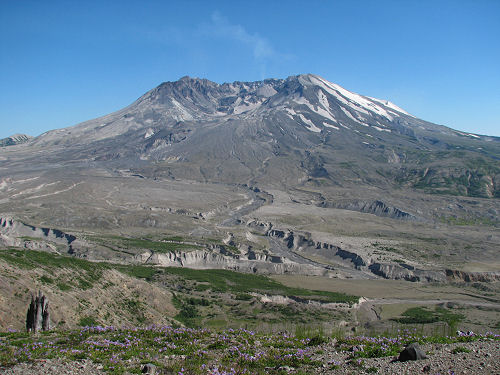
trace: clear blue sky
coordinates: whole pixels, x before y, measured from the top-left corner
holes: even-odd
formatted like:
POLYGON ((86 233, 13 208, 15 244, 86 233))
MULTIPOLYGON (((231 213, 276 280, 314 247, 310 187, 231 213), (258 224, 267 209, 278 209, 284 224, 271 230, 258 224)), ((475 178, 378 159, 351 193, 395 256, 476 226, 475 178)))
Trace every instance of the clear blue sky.
POLYGON ((115 111, 131 103, 145 92, 163 82, 176 80, 185 75, 207 78, 217 82, 250 81, 273 77, 280 78, 302 73, 315 73, 356 93, 390 100, 418 117, 464 131, 500 136, 500 0, 443 1, 439 0, 318 1, 206 1, 91 1, 48 1, 0 0, 0 138, 19 132, 36 135, 48 130, 68 126, 115 111))

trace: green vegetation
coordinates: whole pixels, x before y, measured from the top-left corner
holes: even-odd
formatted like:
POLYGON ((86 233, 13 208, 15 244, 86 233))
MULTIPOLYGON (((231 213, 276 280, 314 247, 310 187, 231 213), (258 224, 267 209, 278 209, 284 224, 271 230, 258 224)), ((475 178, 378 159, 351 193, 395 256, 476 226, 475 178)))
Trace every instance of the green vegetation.
POLYGON ((323 329, 322 326, 313 326, 306 324, 302 324, 304 325, 299 325, 295 327, 295 335, 297 338, 304 339, 310 337, 320 337, 323 339, 326 337, 323 329))
POLYGON ((51 278, 45 275, 44 275, 40 277, 40 281, 43 283, 48 284, 53 284, 54 282, 55 281, 51 278))
POLYGON ((179 312, 175 317, 177 320, 183 323, 188 327, 193 327, 197 326, 197 323, 195 319, 198 317, 198 311, 195 306, 189 305, 183 305, 179 312))
POLYGON ((73 288, 69 285, 63 282, 59 282, 58 281, 57 286, 61 291, 68 291, 72 289, 73 288))
POLYGON ((314 322, 330 321, 342 313, 334 310, 302 304, 281 305, 261 302, 259 297, 254 297, 251 293, 274 295, 287 295, 293 299, 305 301, 313 298, 320 303, 334 301, 348 303, 352 301, 357 301, 357 297, 299 289, 289 288, 264 276, 249 274, 240 274, 236 272, 221 270, 195 270, 179 268, 165 268, 158 277, 159 281, 174 275, 178 278, 173 282, 176 287, 173 300, 174 306, 180 311, 174 318, 190 327, 214 326, 215 322, 221 321, 230 322, 231 327, 257 327, 263 324, 284 324, 288 325, 303 324, 314 322), (196 296, 197 291, 200 295, 196 296))
POLYGON ((197 306, 206 307, 210 306, 212 303, 208 299, 204 298, 186 297, 184 298, 174 293, 173 296, 173 302, 175 307, 179 309, 179 313, 174 318, 189 327, 196 327, 200 325, 200 321, 201 317, 197 308, 197 306))
POLYGON ((396 318, 395 321, 405 324, 421 324, 438 322, 439 318, 434 312, 422 307, 414 307, 408 309, 402 314, 403 318, 396 318))
POLYGON ((181 236, 169 236, 171 237, 166 237, 161 240, 165 241, 178 242, 183 242, 185 241, 183 237, 181 236))
MULTIPOLYGON (((226 270, 198 270, 183 268, 116 264, 101 262, 91 262, 84 259, 31 250, 0 250, 0 260, 23 269, 36 269, 42 273, 36 277, 43 283, 64 292, 73 291, 74 293, 96 287, 103 288, 113 285, 103 278, 104 273, 114 270, 129 276, 166 286, 170 290, 175 290, 174 306, 178 309, 178 313, 174 318, 185 325, 191 327, 214 326, 212 322, 223 321, 233 327, 258 327, 264 325, 280 324, 289 325, 316 323, 343 318, 346 312, 323 307, 325 303, 343 303, 352 305, 358 301, 358 297, 339 293, 288 287, 266 276, 253 274, 247 274, 226 270), (287 297, 298 302, 287 305, 263 302, 258 295, 277 295, 287 297), (315 300, 319 305, 307 305, 308 300, 315 300)), ((129 296, 123 298, 119 307, 128 321, 132 321, 136 324, 146 324, 145 306, 139 298, 129 296)), ((106 322, 109 317, 101 320, 106 322)))
POLYGON ((160 239, 134 238, 112 235, 89 236, 88 239, 110 249, 110 250, 133 254, 132 250, 142 249, 154 251, 158 253, 167 253, 177 251, 184 251, 202 249, 209 245, 217 245, 234 254, 239 254, 240 252, 236 246, 224 244, 220 239, 208 238, 191 240, 178 235, 164 237, 160 239))
POLYGON ((90 289, 101 278, 103 270, 109 267, 105 264, 92 262, 79 258, 63 256, 57 254, 40 251, 28 250, 20 250, 10 249, 0 251, 0 259, 17 267, 28 270, 41 268, 51 275, 57 270, 65 269, 71 270, 73 275, 68 275, 55 279, 46 275, 41 276, 40 281, 46 284, 54 284, 62 291, 70 290, 73 286, 82 289, 90 289))
POLYGON ((253 299, 253 296, 247 293, 237 293, 235 297, 237 301, 238 300, 243 301, 248 301, 253 299))
POLYGON ((186 268, 180 268, 171 267, 165 268, 165 272, 179 276, 183 278, 201 283, 208 284, 213 291, 222 292, 229 292, 237 294, 251 292, 272 294, 273 295, 283 295, 291 297, 299 297, 321 301, 321 302, 344 303, 352 304, 358 302, 359 297, 348 295, 341 293, 321 291, 314 291, 298 288, 292 288, 284 285, 265 276, 252 274, 248 274, 225 270, 197 270, 186 268))
POLYGON ((464 217, 446 216, 442 216, 438 218, 442 223, 450 225, 462 226, 475 225, 496 226, 500 226, 500 221, 484 217, 464 217))
POLYGON ((402 254, 403 253, 399 250, 393 247, 383 245, 383 244, 377 242, 370 244, 373 246, 380 250, 381 250, 398 254, 402 254))
POLYGON ((79 258, 63 256, 51 253, 28 250, 17 250, 12 249, 0 251, 0 259, 15 266, 25 269, 42 268, 52 275, 55 270, 60 271, 66 269, 74 271, 71 278, 55 280, 47 276, 42 277, 44 283, 56 283, 60 290, 68 290, 74 287, 89 289, 100 279, 104 270, 114 269, 133 277, 145 279, 149 281, 160 275, 169 275, 196 282, 196 289, 201 291, 210 289, 216 292, 227 292, 235 294, 242 300, 249 300, 248 293, 253 292, 287 296, 291 297, 316 300, 325 303, 345 303, 352 304, 358 302, 358 297, 341 293, 321 291, 313 291, 305 289, 288 287, 265 276, 241 273, 227 270, 198 270, 172 267, 164 268, 140 265, 123 265, 100 262, 92 262, 79 258))
MULTIPOLYGON (((418 189, 423 189, 426 193, 464 196, 490 198, 488 191, 490 182, 490 176, 496 175, 481 169, 475 169, 471 170, 459 170, 455 176, 447 171, 437 171, 436 174, 430 174, 425 177, 418 177, 413 186, 418 189)), ((495 198, 500 194, 498 190, 491 192, 495 198)), ((420 173, 424 175, 422 170, 420 173)))
POLYGON ((98 324, 97 320, 93 317, 89 316, 84 316, 86 317, 83 317, 79 320, 78 325, 82 327, 91 326, 97 326, 98 324))
POLYGON ((136 299, 132 298, 124 298, 124 299, 121 304, 122 309, 128 312, 135 320, 136 321, 141 324, 145 322, 146 319, 144 315, 144 307, 142 302, 136 299))
MULTIPOLYGON (((491 192, 491 179, 500 173, 497 159, 479 156, 476 150, 469 150, 462 149, 433 152, 418 150, 405 150, 407 165, 413 165, 413 168, 402 170, 396 177, 396 181, 403 185, 407 185, 409 181, 415 188, 423 190, 427 193, 479 197, 499 197, 500 193, 499 188, 491 192)), ((497 150, 491 149, 490 152, 498 154, 497 150)))
POLYGON ((92 262, 81 258, 71 257, 41 251, 9 249, 0 251, 0 258, 7 262, 25 269, 43 268, 47 270, 65 268, 75 270, 81 270, 87 273, 91 277, 96 280, 100 278, 102 271, 106 266, 105 264, 92 262))
POLYGON ((471 350, 463 346, 456 346, 452 351, 453 354, 464 353, 470 353, 471 350))
POLYGON ((229 245, 223 244, 225 245, 222 245, 225 249, 234 254, 239 254, 241 253, 237 247, 233 245, 229 245))
POLYGON ((401 318, 397 318, 393 319, 393 320, 403 324, 426 324, 440 322, 446 322, 450 327, 454 327, 459 322, 464 319, 463 315, 451 312, 448 310, 437 306, 435 310, 430 310, 426 308, 422 307, 414 307, 408 309, 403 313, 401 318))
POLYGON ((113 264, 109 267, 116 269, 122 273, 138 279, 144 279, 148 281, 152 281, 157 274, 161 272, 159 268, 154 267, 150 266, 138 265, 121 265, 113 264))
POLYGON ((239 254, 240 252, 236 246, 232 245, 227 245, 216 239, 207 239, 192 241, 181 236, 176 235, 162 238, 163 239, 158 240, 143 238, 131 238, 120 236, 97 236, 89 237, 89 240, 93 241, 112 250, 128 253, 130 252, 126 250, 146 249, 160 253, 167 253, 177 251, 184 251, 202 249, 206 247, 206 244, 217 244, 233 254, 239 254))
POLYGON ((339 165, 341 168, 350 170, 358 167, 356 163, 351 161, 347 162, 340 162, 339 165))
POLYGON ((162 241, 157 241, 149 239, 137 238, 130 238, 118 236, 103 236, 99 237, 91 237, 93 241, 112 248, 115 247, 122 249, 146 249, 161 253, 165 253, 182 250, 192 250, 202 248, 197 245, 183 243, 183 238, 179 236, 167 238, 162 241))

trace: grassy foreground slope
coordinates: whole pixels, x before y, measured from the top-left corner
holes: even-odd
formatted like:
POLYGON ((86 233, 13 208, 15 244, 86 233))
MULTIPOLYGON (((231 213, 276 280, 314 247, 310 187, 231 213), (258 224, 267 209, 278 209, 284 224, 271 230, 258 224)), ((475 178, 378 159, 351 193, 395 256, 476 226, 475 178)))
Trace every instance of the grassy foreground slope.
POLYGON ((49 299, 52 322, 57 328, 71 328, 88 325, 124 325, 175 324, 193 327, 256 327, 263 324, 306 324, 336 321, 347 318, 349 307, 358 301, 359 297, 336 292, 312 290, 286 286, 263 275, 246 274, 225 270, 196 270, 184 268, 170 268, 97 262, 39 251, 12 249, 0 250, 0 298, 8 303, 0 304, 0 319, 3 329, 11 328, 19 330, 23 328, 26 310, 32 291, 42 290, 49 299), (299 302, 291 304, 268 303, 274 299, 299 302))
POLYGON ((140 373, 142 364, 152 363, 164 374, 285 374, 292 371, 296 374, 339 373, 377 373, 379 368, 370 365, 369 358, 391 357, 398 354, 407 343, 416 342, 424 345, 433 343, 435 348, 442 344, 450 345, 454 354, 462 355, 471 351, 465 344, 480 341, 482 346, 498 347, 500 337, 491 333, 486 335, 464 334, 452 337, 428 337, 406 332, 393 337, 337 337, 333 339, 324 336, 319 332, 302 335, 294 335, 285 333, 261 334, 245 329, 217 331, 211 330, 152 326, 147 328, 134 328, 122 329, 96 326, 77 330, 53 332, 36 335, 14 332, 0 333, 0 366, 10 367, 20 363, 48 359, 81 360, 88 359, 101 364, 104 371, 111 374, 140 373), (329 353, 334 353, 336 357, 328 357, 329 353))

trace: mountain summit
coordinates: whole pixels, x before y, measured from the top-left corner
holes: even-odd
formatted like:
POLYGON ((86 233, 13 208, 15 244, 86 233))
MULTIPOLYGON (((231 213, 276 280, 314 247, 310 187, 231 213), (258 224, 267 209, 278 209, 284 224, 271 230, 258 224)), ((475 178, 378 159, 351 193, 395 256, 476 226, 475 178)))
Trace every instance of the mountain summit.
POLYGON ((151 90, 127 107, 112 114, 71 127, 47 132, 33 140, 29 145, 51 151, 46 157, 51 161, 112 162, 143 170, 148 165, 155 165, 153 174, 215 182, 297 186, 304 183, 343 186, 360 183, 382 187, 403 186, 422 189, 428 192, 488 197, 500 197, 499 138, 461 132, 419 119, 389 101, 356 94, 313 74, 305 74, 281 79, 270 79, 254 82, 237 82, 220 84, 204 79, 184 77, 175 82, 166 82, 151 90))
MULTIPOLYGON (((445 133, 445 127, 437 128, 428 123, 420 121, 389 101, 367 97, 351 92, 316 75, 306 74, 280 79, 271 79, 254 82, 237 82, 220 84, 204 79, 184 77, 177 81, 163 83, 140 98, 129 107, 107 116, 86 122, 65 130, 72 133, 72 138, 82 134, 95 133, 88 141, 114 137, 132 130, 144 129, 147 134, 150 127, 160 129, 172 123, 197 121, 238 120, 253 118, 260 116, 284 116, 311 132, 319 133, 331 129, 339 130, 339 126, 345 129, 355 129, 357 125, 372 127, 372 130, 413 134, 418 126, 434 130, 438 129, 445 133)), ((61 130, 46 133, 38 140, 43 143, 61 137, 61 130)), ((459 133, 473 137, 477 135, 459 133)))

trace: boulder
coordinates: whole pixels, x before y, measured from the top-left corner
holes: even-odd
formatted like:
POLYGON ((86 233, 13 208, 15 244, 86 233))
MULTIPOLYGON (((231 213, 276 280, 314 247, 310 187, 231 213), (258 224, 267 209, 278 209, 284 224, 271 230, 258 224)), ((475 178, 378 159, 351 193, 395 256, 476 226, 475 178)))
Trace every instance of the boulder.
POLYGON ((418 360, 425 359, 427 358, 425 354, 421 349, 418 343, 412 343, 408 345, 400 352, 398 359, 398 361, 402 362, 412 360, 418 360))
POLYGON ((152 375, 156 374, 156 367, 154 364, 148 363, 143 366, 141 370, 141 373, 146 374, 152 375))

